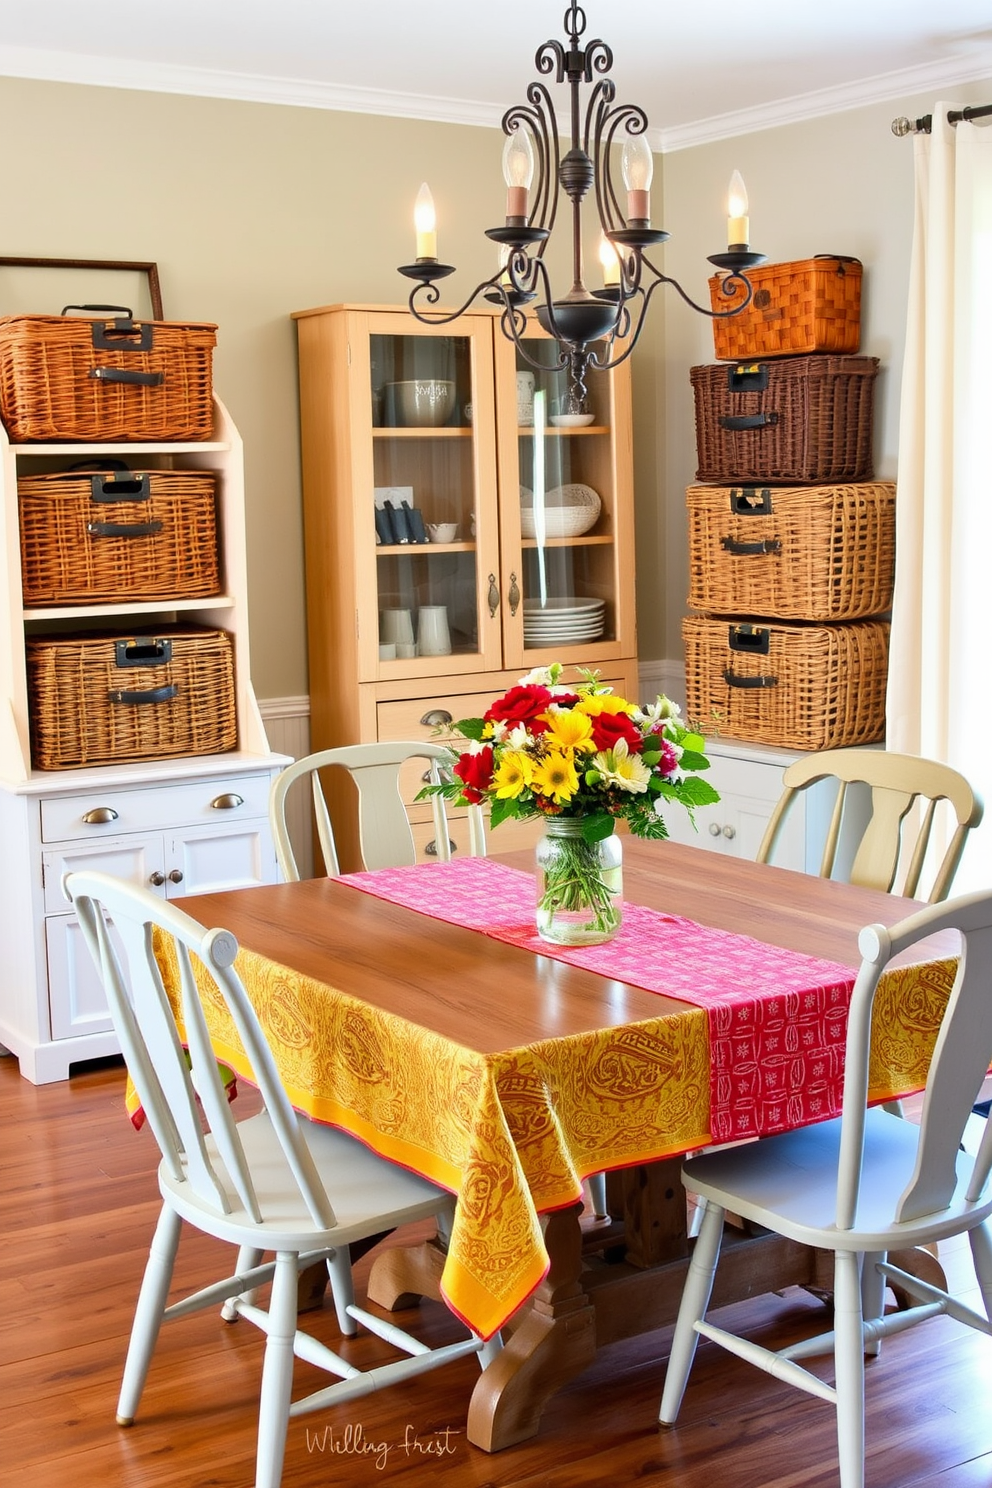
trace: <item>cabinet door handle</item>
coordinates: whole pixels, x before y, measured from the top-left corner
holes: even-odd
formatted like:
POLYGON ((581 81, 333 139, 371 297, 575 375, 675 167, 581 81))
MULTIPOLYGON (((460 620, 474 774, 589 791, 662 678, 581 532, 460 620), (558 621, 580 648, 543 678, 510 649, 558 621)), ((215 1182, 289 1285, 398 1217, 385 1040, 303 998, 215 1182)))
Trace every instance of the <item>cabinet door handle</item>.
POLYGON ((511 616, 515 616, 518 607, 520 603, 521 595, 516 575, 512 572, 510 578, 509 600, 511 616))
POLYGON ((420 725, 424 727, 437 728, 449 726, 453 723, 453 715, 445 709, 435 709, 429 711, 421 718, 420 725))
POLYGON ((488 577, 488 603, 491 619, 495 616, 500 604, 500 595, 495 576, 492 572, 488 577))
POLYGON ((154 871, 149 877, 149 882, 156 887, 162 886, 165 882, 165 875, 159 871, 154 871))
POLYGON ((719 824, 715 822, 712 822, 709 827, 710 836, 719 837, 721 834, 721 828, 719 824))
POLYGON ((169 872, 168 877, 169 881, 175 884, 183 883, 184 875, 182 870, 174 869, 169 872))
MULTIPOLYGON (((438 854, 437 842, 433 838, 425 846, 424 851, 426 856, 436 857, 438 854)), ((457 852, 457 846, 454 841, 449 839, 449 848, 452 853, 457 852)))
POLYGON ((118 820, 118 811, 108 806, 101 806, 90 810, 83 815, 82 820, 86 825, 101 825, 118 820))
POLYGON ((728 840, 732 840, 735 838, 736 834, 735 828, 731 825, 724 826, 722 835, 728 840))
POLYGON ((236 809, 244 804, 244 799, 236 793, 230 792, 218 796, 210 802, 211 809, 236 809))

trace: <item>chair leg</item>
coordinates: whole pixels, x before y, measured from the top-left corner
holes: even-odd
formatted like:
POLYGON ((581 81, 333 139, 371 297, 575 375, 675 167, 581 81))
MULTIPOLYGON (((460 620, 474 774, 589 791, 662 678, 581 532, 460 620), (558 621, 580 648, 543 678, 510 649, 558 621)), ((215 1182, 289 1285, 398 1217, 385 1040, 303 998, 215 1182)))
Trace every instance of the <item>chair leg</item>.
POLYGON ((135 1417, 162 1322, 172 1277, 181 1229, 181 1219, 169 1206, 163 1205, 151 1244, 135 1311, 117 1407, 117 1424, 131 1426, 135 1417))
POLYGON ((699 1339, 694 1324, 705 1316, 711 1293, 723 1235, 724 1210, 707 1202, 690 1262, 672 1342, 659 1415, 660 1423, 668 1425, 673 1424, 678 1415, 699 1339))
POLYGON ((266 1338, 260 1395, 255 1488, 280 1488, 289 1415, 294 1357, 293 1347, 297 1328, 297 1291, 298 1259, 295 1253, 279 1252, 277 1256, 269 1307, 269 1325, 266 1338))
POLYGON ((992 1234, 986 1222, 969 1231, 969 1238, 976 1275, 982 1295, 985 1312, 992 1323, 992 1234))
MULTIPOLYGON (((883 1317, 886 1283, 885 1279, 878 1269, 878 1264, 886 1259, 884 1253, 866 1253, 862 1258, 861 1286, 862 1314, 864 1320, 874 1320, 883 1317)), ((863 1347, 866 1355, 877 1356, 881 1348, 881 1339, 877 1339, 863 1347)))
MULTIPOLYGON (((264 1252, 253 1247, 243 1246, 239 1248, 235 1274, 239 1277, 260 1264, 263 1258, 264 1252)), ((222 1305, 221 1316, 224 1321, 231 1322, 237 1321, 239 1316, 234 1298, 230 1298, 222 1305)), ((255 1302, 257 1293, 254 1289, 242 1294, 244 1301, 255 1302)))
POLYGON ((602 1171, 588 1176, 584 1182, 595 1218, 602 1219, 609 1217, 606 1198, 606 1175, 602 1171))
POLYGON ((354 1303, 353 1277, 348 1246, 338 1248, 326 1262, 339 1329, 344 1336, 354 1336, 358 1330, 358 1325, 347 1311, 348 1306, 354 1303))
POLYGON ((841 1488, 864 1488, 864 1364, 861 1298, 861 1269, 858 1255, 853 1252, 837 1252, 835 1259, 834 1298, 835 1369, 838 1450, 841 1488))

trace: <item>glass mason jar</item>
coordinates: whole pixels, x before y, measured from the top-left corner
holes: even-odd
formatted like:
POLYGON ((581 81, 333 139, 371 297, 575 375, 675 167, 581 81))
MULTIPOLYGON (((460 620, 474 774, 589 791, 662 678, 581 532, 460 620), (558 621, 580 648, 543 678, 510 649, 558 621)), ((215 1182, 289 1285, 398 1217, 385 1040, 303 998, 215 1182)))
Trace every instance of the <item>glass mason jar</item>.
POLYGON ((582 819, 558 817, 547 820, 544 833, 536 848, 537 882, 536 927, 541 938, 554 943, 573 946, 592 945, 608 941, 616 934, 622 921, 622 842, 615 834, 594 842, 587 842, 582 835, 582 819))

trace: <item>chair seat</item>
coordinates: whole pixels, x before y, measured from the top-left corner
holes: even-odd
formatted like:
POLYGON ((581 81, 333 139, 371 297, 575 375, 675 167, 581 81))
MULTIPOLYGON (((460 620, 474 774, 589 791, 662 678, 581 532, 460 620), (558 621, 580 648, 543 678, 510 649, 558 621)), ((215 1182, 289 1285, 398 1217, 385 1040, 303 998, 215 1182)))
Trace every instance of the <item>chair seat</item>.
MULTIPOLYGON (((314 1224, 268 1113, 264 1111, 239 1123, 237 1130, 250 1166, 253 1183, 263 1218, 269 1249, 302 1250, 342 1247, 369 1234, 371 1229, 385 1229, 433 1216, 455 1203, 450 1195, 426 1179, 384 1160, 355 1138, 335 1128, 301 1120, 300 1129, 323 1181, 333 1196, 336 1225, 326 1230, 314 1224)), ((230 1213, 220 1216, 197 1196, 189 1182, 176 1182, 164 1160, 159 1169, 159 1190, 181 1217, 207 1232, 238 1245, 257 1244, 258 1226, 250 1217, 229 1178, 213 1137, 207 1136, 207 1148, 227 1198, 230 1213)))
MULTIPOLYGON (((722 1148, 685 1162, 683 1172, 686 1186, 712 1203, 802 1243, 825 1249, 837 1248, 837 1180, 841 1125, 840 1118, 740 1146, 722 1148)), ((940 1239, 982 1222, 992 1211, 992 1192, 979 1204, 966 1204, 962 1180, 947 1209, 935 1216, 894 1226, 891 1218, 899 1198, 912 1177, 918 1151, 919 1130, 911 1123, 879 1107, 866 1112, 863 1174, 856 1227, 844 1233, 844 1248, 860 1252, 899 1249, 899 1236, 907 1248, 940 1239)))

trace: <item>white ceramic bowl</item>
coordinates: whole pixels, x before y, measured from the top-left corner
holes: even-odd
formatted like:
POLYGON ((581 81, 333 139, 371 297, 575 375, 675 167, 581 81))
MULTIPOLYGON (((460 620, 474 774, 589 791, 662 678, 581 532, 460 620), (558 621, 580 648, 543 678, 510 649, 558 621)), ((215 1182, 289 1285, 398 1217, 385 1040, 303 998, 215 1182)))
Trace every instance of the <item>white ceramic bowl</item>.
POLYGON ((442 523, 432 524, 428 523, 426 528, 431 543, 451 543, 456 540, 458 529, 458 523, 442 523))
POLYGON ((415 379, 386 385, 392 389, 395 415, 401 426, 416 427, 439 427, 446 423, 454 407, 455 399, 455 383, 449 380, 427 379, 415 379))
POLYGON ((587 427, 594 422, 595 415, 591 412, 581 414, 571 414, 551 415, 550 421, 553 426, 567 428, 587 427))
MULTIPOLYGON (((546 493, 544 505, 544 535, 548 538, 573 537, 587 532, 595 525, 602 508, 601 497, 590 487, 580 483, 571 483, 553 488, 546 493)), ((532 492, 521 486, 521 530, 524 537, 531 538, 537 536, 532 492)))

